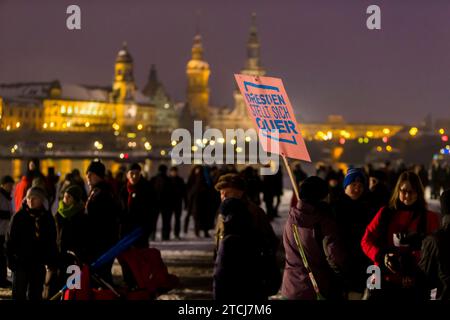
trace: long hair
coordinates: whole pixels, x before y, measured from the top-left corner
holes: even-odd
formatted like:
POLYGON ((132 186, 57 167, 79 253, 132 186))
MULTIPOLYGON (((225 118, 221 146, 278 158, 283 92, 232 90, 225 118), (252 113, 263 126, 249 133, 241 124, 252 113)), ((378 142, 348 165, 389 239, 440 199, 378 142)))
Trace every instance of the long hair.
POLYGON ((415 173, 411 171, 404 171, 399 177, 393 192, 389 203, 389 207, 394 210, 398 210, 401 203, 399 198, 401 185, 405 182, 409 182, 412 188, 417 194, 417 199, 413 206, 419 211, 422 212, 427 212, 427 206, 424 193, 424 188, 419 176, 415 173))

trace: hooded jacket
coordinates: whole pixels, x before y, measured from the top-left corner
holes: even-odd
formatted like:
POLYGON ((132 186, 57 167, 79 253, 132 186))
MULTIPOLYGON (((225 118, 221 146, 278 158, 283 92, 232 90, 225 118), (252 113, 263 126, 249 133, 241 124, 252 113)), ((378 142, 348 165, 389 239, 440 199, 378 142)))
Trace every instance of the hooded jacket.
POLYGON ((299 236, 305 252, 307 261, 316 280, 319 287, 320 293, 328 299, 338 299, 341 295, 341 289, 337 275, 345 268, 345 255, 337 235, 337 229, 336 224, 332 216, 328 205, 322 202, 314 205, 300 201, 295 208, 291 208, 284 231, 283 237, 286 259, 281 292, 283 296, 289 299, 314 300, 316 297, 312 284, 305 267, 295 240, 292 225, 296 224, 299 232, 299 236))

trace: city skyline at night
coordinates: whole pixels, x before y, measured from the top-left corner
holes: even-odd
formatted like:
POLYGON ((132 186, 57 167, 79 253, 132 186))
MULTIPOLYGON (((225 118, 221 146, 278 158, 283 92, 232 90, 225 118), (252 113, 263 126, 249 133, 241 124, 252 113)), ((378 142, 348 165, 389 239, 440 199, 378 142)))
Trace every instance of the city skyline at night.
POLYGON ((382 29, 370 31, 365 26, 367 2, 336 4, 325 0, 315 5, 308 1, 285 1, 279 4, 249 1, 244 4, 233 2, 224 4, 201 1, 179 2, 108 1, 78 2, 82 12, 82 30, 70 31, 65 28, 67 2, 42 1, 37 5, 22 2, 1 1, 0 6, 0 37, 3 49, 0 54, 0 83, 51 81, 57 79, 63 82, 100 86, 110 84, 113 76, 110 67, 123 41, 127 41, 135 61, 135 77, 138 88, 142 90, 149 74, 151 64, 156 64, 158 74, 168 93, 175 102, 186 101, 186 79, 184 73, 197 23, 203 40, 205 60, 211 65, 210 87, 211 106, 233 106, 233 91, 235 86, 232 75, 243 68, 246 54, 245 46, 250 26, 250 14, 255 11, 261 44, 261 63, 268 75, 282 78, 301 122, 324 122, 329 114, 340 114, 349 122, 375 122, 417 124, 429 113, 436 119, 448 117, 450 60, 450 25, 444 15, 450 8, 444 1, 437 1, 425 8, 416 1, 408 1, 408 13, 402 13, 402 3, 391 4, 385 1, 379 2, 382 12, 382 29), (195 18, 200 9, 200 19, 195 18))

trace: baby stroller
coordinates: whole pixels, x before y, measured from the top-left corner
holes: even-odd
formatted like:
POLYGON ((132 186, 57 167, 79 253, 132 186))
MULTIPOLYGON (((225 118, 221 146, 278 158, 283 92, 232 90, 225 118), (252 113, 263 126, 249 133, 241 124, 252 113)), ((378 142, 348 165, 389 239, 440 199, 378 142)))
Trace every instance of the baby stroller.
POLYGON ((56 301, 60 296, 64 300, 152 300, 176 287, 179 283, 179 279, 175 275, 169 274, 167 268, 162 259, 160 251, 155 248, 129 248, 134 240, 139 237, 141 231, 137 230, 121 240, 118 244, 111 249, 90 266, 81 264, 80 289, 70 289, 66 286, 56 295, 51 299, 56 301), (126 265, 134 279, 136 286, 132 288, 125 287, 115 288, 112 284, 108 283, 98 276, 95 271, 99 266, 108 261, 117 258, 122 266, 126 265))

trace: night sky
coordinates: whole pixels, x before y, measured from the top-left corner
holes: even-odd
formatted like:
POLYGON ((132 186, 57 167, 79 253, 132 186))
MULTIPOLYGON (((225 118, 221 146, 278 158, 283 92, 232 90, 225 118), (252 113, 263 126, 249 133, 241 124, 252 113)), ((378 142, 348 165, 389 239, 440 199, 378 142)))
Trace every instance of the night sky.
POLYGON ((107 86, 112 82, 114 61, 123 41, 127 41, 134 61, 136 83, 140 89, 144 86, 151 64, 156 64, 160 78, 175 101, 184 100, 186 87, 185 67, 189 58, 196 24, 196 12, 200 10, 200 29, 205 50, 205 57, 212 69, 210 80, 211 103, 218 106, 232 104, 233 75, 244 66, 251 12, 256 12, 259 35, 262 47, 262 63, 270 76, 281 77, 299 118, 303 121, 324 121, 329 114, 342 114, 347 121, 400 123, 409 124, 417 123, 430 112, 434 119, 441 117, 450 118, 450 0, 398 0, 392 1, 366 0, 281 0, 277 1, 253 0, 150 0, 106 1, 69 0, 40 1, 0 0, 0 83, 60 80, 64 82, 107 86), (78 4, 81 8, 82 30, 70 32, 66 27, 66 7, 71 4, 78 4), (381 6, 382 31, 371 31, 366 28, 366 9, 371 3, 381 6))

